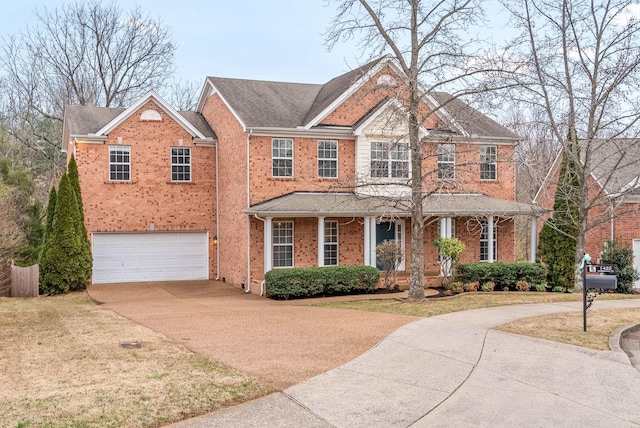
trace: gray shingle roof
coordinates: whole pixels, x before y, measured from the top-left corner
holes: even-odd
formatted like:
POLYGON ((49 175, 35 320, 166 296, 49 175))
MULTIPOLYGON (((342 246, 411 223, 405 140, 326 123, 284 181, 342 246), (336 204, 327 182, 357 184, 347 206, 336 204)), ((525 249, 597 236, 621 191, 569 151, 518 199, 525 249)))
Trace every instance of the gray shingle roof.
MULTIPOLYGON (((294 192, 256 204, 242 211, 247 214, 256 214, 266 216, 316 216, 321 215, 345 217, 370 215, 383 216, 408 216, 409 210, 409 201, 405 199, 392 200, 388 198, 362 196, 351 193, 294 192)), ((484 216, 493 215, 497 216, 530 215, 540 213, 540 207, 491 197, 480 194, 435 194, 425 198, 423 208, 425 217, 432 216, 484 216)))
MULTIPOLYGON (((212 77, 208 77, 208 81, 212 83, 247 127, 295 128, 307 125, 342 95, 365 74, 387 57, 383 57, 335 78, 323 85, 249 80, 212 77)), ((431 94, 440 103, 446 103, 444 108, 460 127, 461 126, 470 136, 503 138, 515 140, 520 139, 517 135, 483 114, 458 99, 454 99, 447 93, 439 92, 431 94)))
MULTIPOLYGON (((70 135, 80 135, 84 136, 94 134, 114 119, 120 114, 125 111, 125 108, 112 108, 92 106, 72 106, 66 106, 66 114, 68 130, 70 135)), ((205 137, 210 138, 217 139, 216 135, 204 118, 201 114, 190 111, 179 111, 178 113, 188 122, 201 132, 205 137)))
POLYGON ((624 191, 631 191, 632 194, 638 194, 637 189, 632 189, 639 184, 638 180, 640 176, 640 140, 636 139, 623 139, 601 140, 591 140, 589 151, 591 154, 591 171, 595 178, 604 188, 607 193, 614 194, 624 191))
POLYGON ((520 139, 518 135, 501 125, 489 117, 481 113, 457 98, 453 98, 450 94, 443 92, 436 92, 431 94, 444 108, 465 131, 471 136, 488 137, 494 137, 512 139, 520 139))
POLYGON ((209 77, 209 81, 214 85, 247 127, 270 127, 293 128, 301 126, 318 93, 323 85, 249 80, 227 78, 209 77))

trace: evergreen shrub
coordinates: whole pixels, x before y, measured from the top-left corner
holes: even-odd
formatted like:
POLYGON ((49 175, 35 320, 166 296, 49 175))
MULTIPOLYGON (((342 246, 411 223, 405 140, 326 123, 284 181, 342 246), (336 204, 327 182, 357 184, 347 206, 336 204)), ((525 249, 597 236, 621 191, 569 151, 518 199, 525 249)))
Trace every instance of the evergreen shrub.
POLYGON ((268 297, 275 299, 288 299, 350 294, 369 293, 374 291, 380 278, 380 273, 377 268, 369 266, 328 266, 326 267, 275 269, 265 273, 265 284, 268 297))

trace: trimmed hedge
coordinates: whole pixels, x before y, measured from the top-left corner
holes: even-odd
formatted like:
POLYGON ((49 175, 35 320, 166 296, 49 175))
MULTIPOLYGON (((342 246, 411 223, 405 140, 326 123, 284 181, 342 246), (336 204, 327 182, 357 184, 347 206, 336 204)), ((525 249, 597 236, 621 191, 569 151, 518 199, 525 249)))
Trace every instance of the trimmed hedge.
POLYGON ((327 267, 278 269, 271 270, 265 274, 265 284, 268 298, 281 299, 302 298, 322 296, 367 293, 373 292, 377 285, 381 274, 377 268, 369 266, 329 266, 327 267))
POLYGON ((546 286, 546 268, 539 263, 519 262, 508 263, 502 262, 484 263, 460 264, 456 266, 455 280, 463 283, 476 282, 483 284, 490 282, 494 283, 496 291, 506 288, 510 290, 518 290, 522 288, 522 282, 526 282, 533 288, 538 289, 542 286, 546 286), (521 283, 520 287, 517 285, 521 283))

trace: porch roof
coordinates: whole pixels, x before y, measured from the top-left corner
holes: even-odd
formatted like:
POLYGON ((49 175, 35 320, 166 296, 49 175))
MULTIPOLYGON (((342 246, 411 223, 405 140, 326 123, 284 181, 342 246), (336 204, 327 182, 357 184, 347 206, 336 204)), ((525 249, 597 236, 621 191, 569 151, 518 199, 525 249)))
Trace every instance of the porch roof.
MULTIPOLYGON (((313 217, 320 216, 343 217, 363 217, 367 216, 388 217, 408 217, 410 202, 407 198, 397 199, 360 195, 348 192, 337 193, 331 192, 292 192, 251 206, 242 213, 269 217, 313 217)), ((542 207, 492 197, 481 194, 433 194, 423 199, 423 212, 425 217, 451 217, 537 215, 546 211, 542 207)))

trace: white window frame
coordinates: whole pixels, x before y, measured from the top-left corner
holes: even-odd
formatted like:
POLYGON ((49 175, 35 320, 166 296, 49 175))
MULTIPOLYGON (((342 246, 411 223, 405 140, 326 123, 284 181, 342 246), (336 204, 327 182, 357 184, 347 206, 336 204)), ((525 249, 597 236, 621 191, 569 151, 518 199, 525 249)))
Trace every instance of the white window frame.
POLYGON ((287 268, 294 267, 294 221, 273 221, 272 226, 272 268, 287 268), (278 258, 280 254, 283 254, 283 249, 286 253, 286 248, 290 248, 289 252, 291 256, 290 261, 285 258, 281 259, 278 258), (280 232, 290 232, 287 234, 277 233, 280 232))
POLYGON ((131 146, 113 145, 109 145, 109 181, 118 182, 131 182, 131 146), (120 173, 124 177, 125 173, 128 178, 117 178, 120 173), (113 156, 115 156, 115 160, 111 160, 113 156), (122 159, 117 159, 119 155, 122 159), (118 171, 119 167, 123 169, 118 171))
POLYGON ((171 147, 171 182, 192 182, 192 151, 190 147, 171 147), (188 163, 184 162, 185 157, 188 158, 188 163), (182 174, 183 178, 177 178, 182 174), (184 153, 179 154, 180 150, 184 153), (184 178, 185 174, 188 178, 184 178), (178 170, 183 169, 182 172, 178 170))
POLYGON ((294 153, 294 140, 286 138, 272 138, 272 177, 278 178, 282 177, 286 178, 289 177, 293 177, 294 171, 293 165, 294 153), (285 144, 290 147, 281 147, 280 144, 285 144))
POLYGON ((437 162, 438 172, 438 180, 455 180, 456 174, 455 168, 456 148, 455 144, 449 143, 438 144, 437 162))
POLYGON ((377 141, 371 141, 369 153, 370 155, 370 168, 369 177, 374 178, 400 179, 402 180, 410 178, 410 166, 409 145, 405 142, 377 141), (403 172, 403 175, 398 175, 398 172, 403 172), (404 168, 397 167, 404 164, 404 168))
POLYGON ((335 266, 339 265, 339 225, 337 220, 324 220, 324 266, 335 266), (335 252, 335 263, 329 263, 330 258, 327 254, 332 251, 335 252))
POLYGON ((486 145, 480 147, 480 180, 497 180, 497 145, 486 145))
MULTIPOLYGON (((488 246, 488 221, 484 219, 479 220, 481 229, 480 236, 480 261, 484 262, 488 262, 489 249, 488 246)), ((493 251, 494 259, 493 261, 497 260, 498 240, 498 223, 495 218, 493 224, 494 229, 493 238, 493 251)))
POLYGON ((338 178, 338 140, 318 140, 317 148, 318 164, 318 177, 323 178, 338 178), (327 145, 334 145, 331 147, 327 148, 327 145), (322 144, 324 147, 320 148, 322 144), (330 165, 328 168, 326 164, 330 165))

